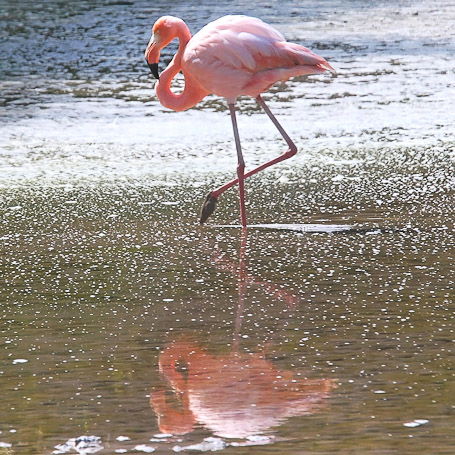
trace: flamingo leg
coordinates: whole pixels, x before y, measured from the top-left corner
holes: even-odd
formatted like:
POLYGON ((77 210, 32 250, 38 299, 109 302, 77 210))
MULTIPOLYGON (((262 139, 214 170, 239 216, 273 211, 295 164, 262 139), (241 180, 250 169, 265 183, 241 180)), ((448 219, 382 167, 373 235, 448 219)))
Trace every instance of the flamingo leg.
POLYGON ((245 164, 241 148, 240 140, 239 136, 234 104, 229 104, 229 108, 231 116, 236 147, 238 160, 237 172, 238 178, 237 180, 239 185, 240 213, 241 211, 241 223, 243 228, 246 228, 246 216, 245 201, 244 180, 245 176, 244 174, 245 168, 245 164))
MULTIPOLYGON (((243 180, 273 165, 290 158, 296 154, 297 150, 295 145, 276 118, 272 113, 259 94, 256 98, 258 102, 264 110, 272 122, 278 130, 288 146, 288 150, 279 156, 243 174, 241 183, 239 178, 233 179, 217 189, 209 193, 201 211, 201 225, 212 214, 215 208, 218 197, 230 188, 238 183, 240 192, 240 184, 243 188, 243 180)), ((234 132, 236 139, 237 151, 239 152, 240 145, 235 117, 232 117, 233 111, 231 109, 231 117, 233 118, 234 132)))

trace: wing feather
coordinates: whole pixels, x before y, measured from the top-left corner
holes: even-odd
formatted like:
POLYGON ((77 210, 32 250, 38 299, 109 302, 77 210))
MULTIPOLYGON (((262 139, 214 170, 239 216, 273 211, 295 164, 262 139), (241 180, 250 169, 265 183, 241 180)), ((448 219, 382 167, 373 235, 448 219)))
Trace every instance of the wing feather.
POLYGON ((189 42, 185 50, 182 60, 182 69, 191 72, 196 78, 209 92, 226 96, 222 93, 242 93, 244 88, 260 78, 262 73, 272 71, 266 78, 279 77, 275 81, 288 78, 292 75, 318 73, 322 72, 326 69, 334 71, 332 67, 322 58, 300 45, 287 42, 281 33, 259 19, 246 16, 225 16, 209 24, 200 30, 189 42))

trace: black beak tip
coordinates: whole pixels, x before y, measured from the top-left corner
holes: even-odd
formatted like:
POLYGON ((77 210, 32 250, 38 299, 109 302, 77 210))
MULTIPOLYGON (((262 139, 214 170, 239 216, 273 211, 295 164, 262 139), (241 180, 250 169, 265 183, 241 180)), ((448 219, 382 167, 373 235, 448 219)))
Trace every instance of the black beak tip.
POLYGON ((151 71, 151 72, 155 78, 159 80, 158 65, 158 63, 151 63, 147 62, 148 65, 151 71))

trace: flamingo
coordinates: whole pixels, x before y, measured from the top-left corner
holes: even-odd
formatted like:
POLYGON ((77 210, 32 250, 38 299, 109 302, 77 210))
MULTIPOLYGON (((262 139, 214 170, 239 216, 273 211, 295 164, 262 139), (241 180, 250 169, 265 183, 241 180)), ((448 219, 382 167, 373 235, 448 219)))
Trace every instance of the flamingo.
POLYGON ((203 224, 214 211, 220 195, 238 183, 239 191, 241 224, 243 228, 247 227, 244 180, 264 169, 294 156, 298 149, 263 100, 261 94, 267 90, 278 81, 285 81, 294 76, 324 73, 328 70, 335 75, 336 71, 326 60, 301 45, 287 42, 281 33, 258 18, 241 15, 229 15, 216 20, 208 24, 192 37, 188 27, 182 19, 171 16, 163 16, 156 21, 153 27, 153 34, 146 48, 145 57, 153 76, 158 80, 155 86, 156 95, 162 105, 175 111, 184 111, 194 106, 210 93, 226 98, 231 117, 237 154, 237 178, 208 193, 200 213, 200 223, 203 224), (242 152, 235 111, 236 98, 242 95, 254 97, 273 123, 289 147, 283 154, 245 173, 245 163, 242 152), (178 49, 169 66, 159 75, 158 68, 160 51, 176 38, 180 41, 178 49), (185 82, 185 89, 179 95, 171 90, 171 81, 182 70, 185 82))

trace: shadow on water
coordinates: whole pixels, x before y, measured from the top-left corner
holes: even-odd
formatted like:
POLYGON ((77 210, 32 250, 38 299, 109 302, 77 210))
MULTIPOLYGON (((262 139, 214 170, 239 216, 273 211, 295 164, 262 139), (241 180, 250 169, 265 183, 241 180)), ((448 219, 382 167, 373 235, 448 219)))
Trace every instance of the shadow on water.
MULTIPOLYGON (((311 224, 249 224, 247 229, 255 229, 277 231, 299 232, 302 233, 326 233, 345 232, 349 232, 354 229, 352 226, 344 225, 311 224)), ((222 225, 218 226, 215 226, 215 228, 241 228, 241 226, 233 225, 222 225)))
MULTIPOLYGON (((295 224, 254 224, 248 225, 248 230, 256 229, 268 231, 289 232, 313 234, 332 234, 336 233, 351 234, 359 234, 363 235, 387 233, 402 232, 409 229, 396 229, 373 227, 362 227, 346 225, 328 224, 295 224)), ((214 228, 234 228, 241 229, 242 225, 215 225, 214 228)))

